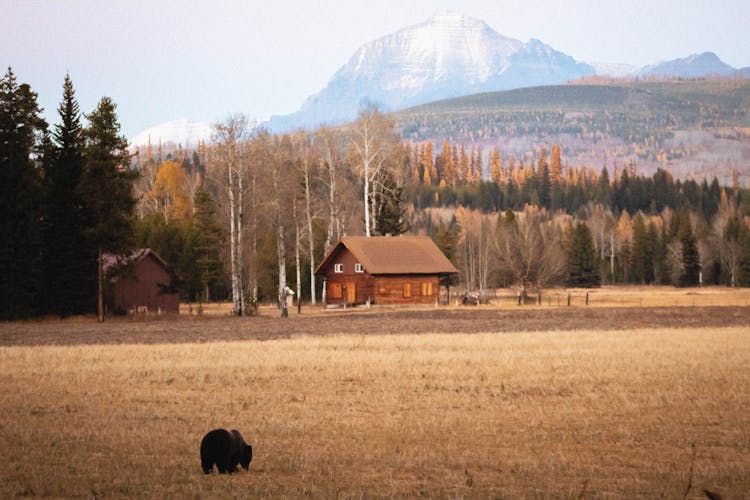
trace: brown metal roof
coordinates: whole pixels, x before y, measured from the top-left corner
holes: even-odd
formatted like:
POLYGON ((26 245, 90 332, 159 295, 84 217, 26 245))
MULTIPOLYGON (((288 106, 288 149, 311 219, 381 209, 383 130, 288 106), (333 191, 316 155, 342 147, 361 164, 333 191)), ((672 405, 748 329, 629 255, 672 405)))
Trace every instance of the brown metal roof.
POLYGON ((429 237, 423 236, 398 236, 394 237, 380 236, 373 237, 357 236, 348 236, 340 239, 317 268, 317 274, 328 265, 331 258, 341 245, 347 248, 362 265, 368 274, 436 274, 457 273, 458 271, 429 237))

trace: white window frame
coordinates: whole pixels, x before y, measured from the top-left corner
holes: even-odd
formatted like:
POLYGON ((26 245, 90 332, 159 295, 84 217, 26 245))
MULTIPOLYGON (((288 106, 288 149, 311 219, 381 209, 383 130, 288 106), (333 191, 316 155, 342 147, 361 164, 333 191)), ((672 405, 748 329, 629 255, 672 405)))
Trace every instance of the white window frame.
POLYGON ((334 272, 337 273, 343 273, 343 263, 338 263, 334 264, 334 272))
POLYGON ((355 272, 358 273, 363 273, 364 271, 364 269, 361 263, 355 263, 354 268, 355 272))

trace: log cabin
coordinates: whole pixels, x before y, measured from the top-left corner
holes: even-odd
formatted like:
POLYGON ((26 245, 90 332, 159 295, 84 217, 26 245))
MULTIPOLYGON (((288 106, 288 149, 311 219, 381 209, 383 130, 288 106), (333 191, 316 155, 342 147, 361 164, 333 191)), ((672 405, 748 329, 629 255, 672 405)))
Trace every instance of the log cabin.
POLYGON ((341 305, 373 304, 377 305, 412 304, 439 304, 440 288, 450 275, 459 272, 429 237, 421 236, 381 236, 373 237, 355 236, 341 238, 331 249, 314 272, 324 278, 326 306, 341 305))

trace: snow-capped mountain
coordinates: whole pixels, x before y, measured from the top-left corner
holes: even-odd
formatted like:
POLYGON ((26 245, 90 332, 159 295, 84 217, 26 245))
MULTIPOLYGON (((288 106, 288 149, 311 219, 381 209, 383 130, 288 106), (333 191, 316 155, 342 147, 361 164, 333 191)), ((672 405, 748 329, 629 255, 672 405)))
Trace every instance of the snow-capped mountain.
POLYGON ((441 11, 424 23, 412 26, 366 44, 359 48, 345 65, 338 70, 323 90, 307 99, 299 111, 291 115, 273 117, 268 125, 272 130, 279 131, 302 127, 313 127, 323 123, 339 123, 354 118, 361 104, 368 101, 378 104, 383 110, 394 110, 435 100, 480 92, 502 90, 526 86, 556 84, 594 74, 594 67, 581 63, 537 40, 532 40, 526 43, 499 34, 484 22, 452 11, 441 11))
POLYGON ((714 52, 705 52, 701 54, 694 54, 684 58, 659 63, 655 65, 650 65, 643 68, 639 71, 638 75, 642 77, 647 76, 661 77, 696 78, 707 76, 731 76, 735 74, 737 70, 723 62, 714 52))
POLYGON ((137 147, 150 143, 155 146, 160 143, 165 145, 170 143, 174 145, 181 145, 186 148, 192 147, 196 147, 200 141, 210 141, 212 131, 210 122, 193 122, 183 118, 156 125, 139 133, 130 139, 131 147, 137 147))

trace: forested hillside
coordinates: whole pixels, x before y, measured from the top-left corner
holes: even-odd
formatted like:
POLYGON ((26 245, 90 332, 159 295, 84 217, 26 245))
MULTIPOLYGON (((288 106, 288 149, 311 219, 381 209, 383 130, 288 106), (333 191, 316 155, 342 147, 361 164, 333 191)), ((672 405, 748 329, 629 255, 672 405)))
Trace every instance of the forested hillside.
POLYGON ((635 162, 640 173, 653 174, 657 168, 669 168, 676 177, 700 179, 715 176, 728 183, 733 170, 740 169, 747 175, 747 164, 750 159, 750 79, 729 79, 674 81, 592 80, 586 83, 523 89, 475 95, 432 103, 396 113, 397 123, 405 140, 416 142, 432 141, 439 145, 444 139, 483 148, 486 152, 497 145, 504 154, 522 159, 536 156, 536 148, 557 143, 563 145, 563 155, 570 164, 600 167, 635 162))

